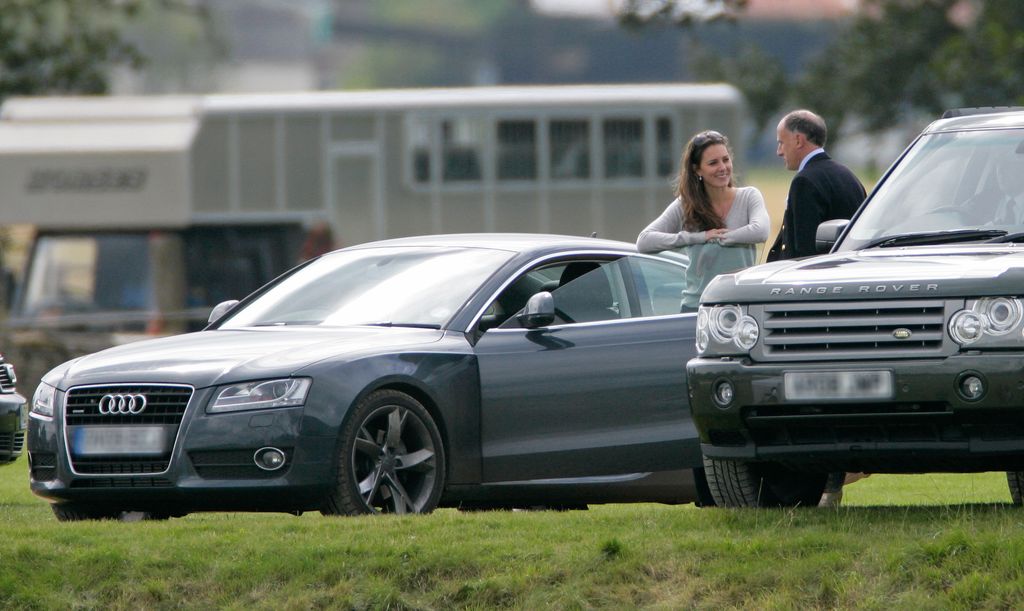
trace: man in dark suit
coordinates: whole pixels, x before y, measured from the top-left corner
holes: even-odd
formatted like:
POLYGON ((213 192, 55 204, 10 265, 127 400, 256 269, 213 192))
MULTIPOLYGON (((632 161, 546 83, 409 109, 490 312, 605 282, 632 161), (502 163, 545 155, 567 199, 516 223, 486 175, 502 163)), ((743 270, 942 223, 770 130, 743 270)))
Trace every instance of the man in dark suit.
POLYGON ((815 236, 818 225, 822 222, 835 219, 849 219, 866 197, 865 188, 848 168, 832 160, 824 150, 827 137, 826 125, 821 117, 808 110, 795 110, 784 116, 777 127, 778 155, 784 159, 787 169, 797 172, 790 186, 783 223, 778 236, 767 257, 770 261, 816 255, 815 236))
MULTIPOLYGON (((863 185, 848 168, 832 160, 824 150, 827 137, 826 123, 819 115, 807 110, 796 110, 787 114, 777 126, 777 154, 783 158, 787 169, 797 172, 791 183, 782 227, 766 258, 767 262, 816 255, 815 238, 818 225, 827 220, 850 218, 867 196, 863 185)), ((854 481, 863 475, 838 472, 829 474, 820 506, 838 506, 842 498, 842 488, 847 479, 854 481)))

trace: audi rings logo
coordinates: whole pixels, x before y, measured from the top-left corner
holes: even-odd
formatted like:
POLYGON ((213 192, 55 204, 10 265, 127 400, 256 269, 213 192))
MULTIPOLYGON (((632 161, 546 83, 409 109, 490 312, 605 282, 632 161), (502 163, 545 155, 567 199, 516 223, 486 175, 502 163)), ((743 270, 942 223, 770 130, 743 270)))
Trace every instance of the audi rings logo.
POLYGON ((98 410, 101 415, 136 415, 142 413, 145 409, 147 405, 147 400, 144 394, 106 394, 99 400, 98 410))

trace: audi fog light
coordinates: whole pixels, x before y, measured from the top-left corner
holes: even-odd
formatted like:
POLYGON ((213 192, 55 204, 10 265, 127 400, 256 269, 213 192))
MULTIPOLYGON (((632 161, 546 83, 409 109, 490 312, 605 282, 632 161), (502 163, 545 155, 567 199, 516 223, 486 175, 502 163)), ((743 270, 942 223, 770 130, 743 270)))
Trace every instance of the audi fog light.
POLYGON ((283 451, 272 447, 266 447, 258 450, 254 453, 254 462, 259 468, 268 471, 274 471, 279 469, 284 466, 286 457, 283 451))
POLYGON ((37 387, 34 393, 30 412, 32 415, 48 419, 53 418, 56 392, 56 388, 48 384, 41 382, 37 387))
POLYGON ((304 404, 311 384, 311 378, 287 378, 283 379, 243 383, 226 387, 221 390, 214 401, 207 409, 207 413, 215 413, 274 408, 298 406, 304 404))
POLYGON ((985 319, 978 313, 972 310, 963 310, 956 313, 952 318, 950 322, 950 333, 954 340, 963 345, 974 343, 981 338, 985 330, 985 319))

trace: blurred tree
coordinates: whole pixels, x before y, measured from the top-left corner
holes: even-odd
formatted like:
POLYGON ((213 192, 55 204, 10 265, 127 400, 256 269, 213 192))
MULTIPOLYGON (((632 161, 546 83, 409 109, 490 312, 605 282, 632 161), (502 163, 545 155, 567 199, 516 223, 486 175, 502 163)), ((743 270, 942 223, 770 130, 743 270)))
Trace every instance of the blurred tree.
MULTIPOLYGON (((367 2, 363 0, 363 7, 349 6, 347 11, 362 13, 356 20, 365 22, 354 24, 369 41, 360 58, 347 67, 341 86, 348 88, 362 88, 408 86, 452 86, 464 84, 465 73, 486 72, 488 56, 487 33, 504 21, 527 9, 521 0, 447 0, 443 2, 424 2, 420 0, 390 0, 386 2, 367 2)), ((485 73, 477 81, 487 81, 485 73)), ((351 36, 358 32, 347 32, 351 36)))
POLYGON ((112 67, 122 65, 138 68, 145 62, 136 45, 125 40, 123 33, 125 25, 138 17, 142 11, 159 10, 188 13, 205 19, 205 8, 189 0, 38 0, 4 0, 0 9, 0 100, 11 95, 84 94, 105 93, 109 88, 108 75, 112 67))
POLYGON ((775 58, 765 53, 759 46, 746 43, 736 55, 724 56, 705 47, 695 46, 692 55, 691 66, 698 79, 729 82, 738 88, 744 96, 753 124, 749 145, 756 141, 787 99, 787 77, 780 62, 775 58))
POLYGON ((721 19, 734 19, 746 5, 748 0, 624 0, 619 13, 619 19, 625 26, 637 26, 655 22, 669 22, 684 25, 721 19))
POLYGON ((970 106, 1000 106, 1024 103, 1024 3, 1017 0, 864 0, 861 11, 849 27, 824 53, 803 78, 798 91, 799 98, 810 100, 826 98, 825 106, 841 117, 854 115, 863 120, 868 131, 879 131, 922 116, 934 117, 949 107, 970 106))

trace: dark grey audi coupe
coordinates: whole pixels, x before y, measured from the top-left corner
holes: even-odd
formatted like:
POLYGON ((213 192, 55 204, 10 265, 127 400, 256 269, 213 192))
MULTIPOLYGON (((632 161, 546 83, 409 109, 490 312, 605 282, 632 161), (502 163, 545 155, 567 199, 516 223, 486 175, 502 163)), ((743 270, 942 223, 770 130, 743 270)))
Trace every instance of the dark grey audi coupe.
POLYGON ((483 234, 406 238, 366 244, 332 252, 296 268, 240 301, 218 305, 204 331, 123 345, 66 362, 45 375, 32 400, 28 442, 32 491, 50 501, 58 520, 114 518, 131 511, 158 519, 200 511, 320 511, 325 514, 422 513, 436 508, 582 507, 589 503, 649 501, 671 503, 706 502, 697 435, 690 415, 684 365, 695 353, 695 315, 678 313, 686 259, 676 256, 638 254, 632 244, 590 238, 522 234, 483 234))

